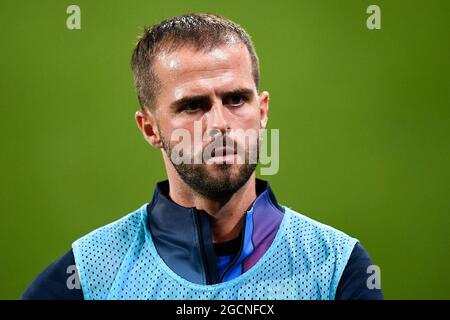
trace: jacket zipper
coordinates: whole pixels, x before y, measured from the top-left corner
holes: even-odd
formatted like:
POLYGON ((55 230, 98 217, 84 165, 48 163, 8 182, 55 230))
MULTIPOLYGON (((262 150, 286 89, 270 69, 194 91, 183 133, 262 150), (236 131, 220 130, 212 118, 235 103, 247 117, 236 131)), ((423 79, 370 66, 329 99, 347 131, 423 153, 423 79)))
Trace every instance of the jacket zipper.
POLYGON ((232 261, 225 270, 222 276, 220 277, 219 282, 223 282, 223 280, 225 277, 238 261, 242 254, 243 249, 245 240, 245 230, 246 226, 247 214, 245 214, 242 228, 241 241, 240 249, 232 261))
POLYGON ((200 250, 201 255, 202 259, 202 265, 204 266, 206 285, 211 284, 211 277, 209 267, 207 261, 206 254, 203 242, 203 237, 202 226, 200 218, 198 212, 194 211, 193 211, 195 223, 196 225, 200 250))

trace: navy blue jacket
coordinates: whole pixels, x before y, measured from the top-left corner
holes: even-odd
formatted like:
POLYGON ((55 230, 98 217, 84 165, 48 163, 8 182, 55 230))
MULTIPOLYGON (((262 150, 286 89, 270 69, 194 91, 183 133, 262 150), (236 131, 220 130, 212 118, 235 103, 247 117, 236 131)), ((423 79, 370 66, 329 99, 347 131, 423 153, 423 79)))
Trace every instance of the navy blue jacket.
MULTIPOLYGON (((164 181, 158 184, 151 201, 147 207, 148 213, 148 226, 159 255, 172 270, 187 280, 201 284, 212 284, 228 280, 227 273, 236 275, 245 272, 258 258, 258 252, 247 258, 248 263, 234 264, 243 252, 249 250, 243 250, 242 232, 236 239, 221 243, 212 243, 211 230, 209 223, 209 215, 204 211, 193 208, 184 208, 171 201, 168 195, 168 182, 164 181), (193 234, 198 235, 193 242, 193 234)), ((68 279, 72 274, 68 272, 68 267, 76 265, 72 249, 66 254, 46 268, 31 284, 22 295, 21 299, 71 299, 79 300, 83 299, 82 290, 76 288, 72 285, 67 285, 68 279)), ((361 244, 357 243, 352 252, 339 283, 335 297, 337 300, 360 299, 383 299, 383 295, 380 289, 368 289, 367 284, 368 275, 367 268, 373 264, 368 254, 361 244)), ((263 239, 268 243, 260 243, 260 247, 269 246, 278 228, 284 209, 278 204, 274 195, 267 182, 257 179, 256 183, 257 197, 252 206, 260 211, 259 218, 261 227, 253 242, 257 244, 258 238, 263 239)))

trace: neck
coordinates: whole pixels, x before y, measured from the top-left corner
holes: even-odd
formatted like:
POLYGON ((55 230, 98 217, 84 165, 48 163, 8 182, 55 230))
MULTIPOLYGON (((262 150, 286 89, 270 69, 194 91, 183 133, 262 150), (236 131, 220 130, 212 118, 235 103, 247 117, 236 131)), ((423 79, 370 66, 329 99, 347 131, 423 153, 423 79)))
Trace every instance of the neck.
POLYGON ((211 223, 213 243, 229 241, 237 237, 241 231, 243 223, 244 214, 256 198, 255 181, 256 177, 254 172, 246 183, 226 201, 219 201, 208 199, 194 191, 179 177, 178 173, 168 170, 169 189, 170 187, 169 196, 174 202, 184 207, 194 207, 199 210, 203 210, 209 214, 211 223))

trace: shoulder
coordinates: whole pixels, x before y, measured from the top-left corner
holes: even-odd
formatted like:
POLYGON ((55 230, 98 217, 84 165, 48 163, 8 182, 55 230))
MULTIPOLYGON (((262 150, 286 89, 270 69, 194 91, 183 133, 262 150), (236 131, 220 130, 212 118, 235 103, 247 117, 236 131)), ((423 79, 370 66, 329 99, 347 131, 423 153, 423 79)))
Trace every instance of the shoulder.
POLYGON ((347 251, 349 257, 354 246, 358 241, 357 239, 350 236, 344 232, 333 227, 315 220, 287 207, 284 207, 287 220, 285 227, 289 233, 296 236, 301 239, 302 245, 308 244, 311 245, 318 245, 325 246, 342 251, 347 251))
POLYGON ((321 270, 316 274, 320 282, 326 280, 330 285, 328 299, 335 299, 335 294, 340 280, 354 248, 358 240, 335 228, 317 221, 306 216, 289 208, 285 207, 285 221, 283 230, 286 234, 291 251, 295 252, 295 257, 300 257, 299 264, 306 265, 313 270, 321 270))
POLYGON ((369 278, 373 273, 370 268, 373 264, 371 259, 366 249, 360 244, 358 240, 337 229, 319 222, 291 209, 287 208, 285 210, 291 217, 290 233, 295 234, 298 238, 303 239, 300 244, 309 252, 315 252, 319 252, 335 259, 336 269, 337 273, 334 275, 333 284, 336 293, 334 298, 338 300, 363 299, 378 300, 383 298, 382 289, 373 285, 368 285, 369 278))
POLYGON ((130 248, 143 243, 144 237, 144 232, 143 224, 146 220, 146 211, 147 203, 136 210, 111 223, 97 229, 80 238, 73 243, 72 247, 82 289, 86 300, 94 298, 105 299, 111 285, 120 267, 130 251, 130 248), (93 283, 93 279, 99 279, 93 283))
POLYGON ((21 297, 22 300, 83 300, 83 294, 80 286, 76 283, 78 280, 76 272, 74 257, 71 249, 67 253, 51 264, 40 274, 35 279, 24 292, 21 297))
POLYGON ((342 275, 337 289, 336 296, 336 300, 380 300, 384 298, 380 284, 380 275, 375 274, 374 275, 370 268, 374 266, 368 253, 364 247, 359 243, 357 243, 354 248, 342 275), (372 283, 370 278, 375 276, 374 283, 372 283))
POLYGON ((105 250, 109 251, 113 250, 118 253, 126 250, 126 245, 132 243, 141 229, 144 215, 146 217, 146 205, 144 205, 132 212, 127 214, 121 218, 106 225, 96 229, 75 241, 72 245, 72 247, 77 264, 84 254, 89 253, 96 252, 100 254, 105 250))
POLYGON ((99 242, 104 243, 106 239, 106 241, 110 240, 113 242, 121 240, 123 241, 134 238, 136 234, 140 228, 142 220, 142 216, 146 214, 146 206, 148 205, 144 205, 132 212, 127 214, 121 218, 108 224, 98 228, 87 234, 74 242, 73 248, 88 245, 92 242, 99 246, 99 242))

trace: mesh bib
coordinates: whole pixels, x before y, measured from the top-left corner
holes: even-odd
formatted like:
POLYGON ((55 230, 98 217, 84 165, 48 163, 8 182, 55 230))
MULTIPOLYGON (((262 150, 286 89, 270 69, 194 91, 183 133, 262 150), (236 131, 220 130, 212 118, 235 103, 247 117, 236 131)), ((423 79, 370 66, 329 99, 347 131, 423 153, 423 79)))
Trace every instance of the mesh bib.
POLYGON ((96 299, 179 299, 183 300, 200 299, 244 300, 277 299, 333 299, 341 276, 357 240, 340 231, 315 221, 286 207, 284 216, 278 231, 270 247, 253 267, 241 275, 229 281, 211 285, 202 285, 190 282, 177 275, 167 266, 157 252, 147 226, 147 210, 146 205, 112 223, 98 229, 75 241, 72 246, 85 300, 96 299))

